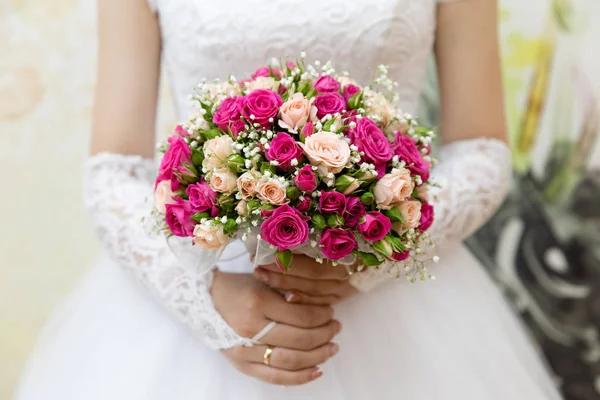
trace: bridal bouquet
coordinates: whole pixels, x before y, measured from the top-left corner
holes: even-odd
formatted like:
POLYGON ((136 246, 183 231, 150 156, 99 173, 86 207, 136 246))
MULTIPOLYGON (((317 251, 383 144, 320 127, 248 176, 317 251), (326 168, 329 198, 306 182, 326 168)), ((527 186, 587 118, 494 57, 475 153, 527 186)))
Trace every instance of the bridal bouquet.
POLYGON ((387 76, 386 66, 380 66, 372 85, 362 87, 344 73, 336 74, 330 63, 306 65, 303 57, 296 63, 287 61, 284 68, 261 67, 248 79, 238 82, 233 76, 224 82, 201 83, 194 98, 198 112, 184 124, 177 126, 173 135, 158 148, 164 153, 155 186, 155 204, 164 234, 187 237, 204 251, 220 252, 233 237, 240 237, 261 262, 275 262, 284 271, 290 267, 294 253, 304 253, 321 262, 325 259, 359 268, 379 266, 385 262, 400 266, 410 280, 429 277, 423 262, 408 262, 409 257, 423 252, 421 247, 428 242, 426 231, 433 222, 433 208, 428 202, 428 188, 431 165, 430 146, 434 134, 430 129, 419 126, 414 118, 400 111, 395 97, 384 95, 393 91, 394 83, 387 76))

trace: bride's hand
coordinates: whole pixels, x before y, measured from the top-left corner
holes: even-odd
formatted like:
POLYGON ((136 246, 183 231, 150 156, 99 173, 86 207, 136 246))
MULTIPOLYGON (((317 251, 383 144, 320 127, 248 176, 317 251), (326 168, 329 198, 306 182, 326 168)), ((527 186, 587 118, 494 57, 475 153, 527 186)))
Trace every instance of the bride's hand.
POLYGON ((288 386, 305 384, 322 376, 317 366, 325 362, 338 351, 337 345, 329 341, 341 330, 341 324, 333 319, 333 309, 326 305, 289 304, 282 295, 269 288, 248 274, 238 274, 216 271, 211 290, 213 301, 216 309, 236 332, 242 336, 252 338, 273 320, 278 324, 259 341, 275 347, 270 358, 270 366, 263 364, 263 358, 267 347, 262 345, 251 347, 237 347, 221 351, 231 363, 243 373, 269 383, 288 386))
POLYGON ((295 254, 291 268, 285 274, 274 264, 264 265, 254 270, 254 276, 271 287, 284 292, 286 301, 293 303, 321 305, 331 305, 336 304, 354 295, 359 292, 350 283, 347 268, 342 265, 333 266, 329 262, 319 263, 312 258, 303 255, 295 254))

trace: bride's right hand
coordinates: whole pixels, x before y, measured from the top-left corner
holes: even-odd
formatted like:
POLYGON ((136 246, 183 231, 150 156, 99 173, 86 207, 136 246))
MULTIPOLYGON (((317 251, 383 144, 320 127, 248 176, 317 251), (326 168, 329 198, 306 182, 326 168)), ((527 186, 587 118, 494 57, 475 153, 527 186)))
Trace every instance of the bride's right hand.
POLYGON ((229 325, 242 337, 253 337, 272 321, 278 322, 260 341, 266 345, 258 345, 251 347, 236 347, 222 351, 231 363, 243 373, 269 383, 288 386, 305 384, 319 378, 322 374, 318 366, 337 353, 338 345, 330 342, 341 329, 341 324, 333 318, 333 310, 330 306, 297 304, 292 304, 285 301, 284 297, 257 280, 250 274, 240 274, 215 271, 211 293, 215 307, 229 325), (270 366, 263 364, 263 357, 267 348, 266 344, 274 347, 270 360, 270 366))

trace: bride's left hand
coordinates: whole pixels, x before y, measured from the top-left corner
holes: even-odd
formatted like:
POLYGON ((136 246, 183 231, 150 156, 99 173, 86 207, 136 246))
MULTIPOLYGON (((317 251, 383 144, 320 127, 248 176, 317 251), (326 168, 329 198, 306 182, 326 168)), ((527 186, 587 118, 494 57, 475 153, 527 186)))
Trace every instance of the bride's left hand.
POLYGON ((290 269, 284 273, 274 264, 260 266, 254 272, 254 276, 271 287, 284 293, 286 301, 293 303, 328 305, 336 304, 355 295, 359 292, 349 282, 349 273, 346 267, 342 265, 333 266, 330 262, 326 261, 322 264, 307 256, 296 254, 290 269))

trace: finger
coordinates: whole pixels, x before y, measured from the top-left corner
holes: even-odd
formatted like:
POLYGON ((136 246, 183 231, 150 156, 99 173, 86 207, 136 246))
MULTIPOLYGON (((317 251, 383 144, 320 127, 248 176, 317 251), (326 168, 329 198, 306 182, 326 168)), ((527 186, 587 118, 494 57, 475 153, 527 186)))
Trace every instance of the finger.
MULTIPOLYGON (((294 255, 292 266, 286 273, 295 276, 313 279, 344 279, 348 278, 349 274, 346 266, 339 264, 335 266, 328 260, 322 263, 318 263, 315 259, 302 255, 298 255, 294 255)), ((280 268, 275 264, 270 264, 262 267, 268 270, 276 272, 281 272, 280 268)))
POLYGON ((291 386, 303 385, 321 377, 323 373, 318 367, 312 367, 297 371, 288 371, 272 367, 257 363, 249 363, 241 367, 242 372, 265 382, 276 385, 291 386))
POLYGON ((305 329, 282 324, 278 324, 261 339, 261 343, 266 343, 276 347, 282 347, 290 349, 307 351, 315 349, 328 343, 341 331, 341 324, 334 320, 326 325, 317 328, 309 329, 305 329))
MULTIPOLYGON (((338 345, 334 343, 328 343, 315 349, 307 351, 303 351, 278 347, 274 347, 270 357, 270 366, 276 368, 292 371, 296 371, 317 366, 324 363, 339 351, 338 345)), ((262 346, 244 347, 238 347, 234 353, 234 357, 245 361, 259 363, 264 363, 264 356, 268 346, 262 346)))
POLYGON ((335 295, 317 296, 312 296, 302 292, 294 291, 287 291, 284 295, 285 300, 290 303, 304 304, 321 305, 334 305, 340 303, 343 299, 340 297, 335 295))
POLYGON ((340 295, 346 285, 349 285, 349 282, 340 280, 332 280, 316 279, 316 280, 298 277, 266 270, 261 267, 254 270, 254 275, 257 279, 261 280, 271 287, 280 290, 297 290, 314 296, 331 295, 340 295))
POLYGON ((279 293, 269 290, 264 295, 264 301, 262 310, 266 318, 272 321, 300 328, 314 328, 325 325, 332 320, 334 311, 330 306, 324 305, 316 305, 296 304, 288 303, 279 293))

